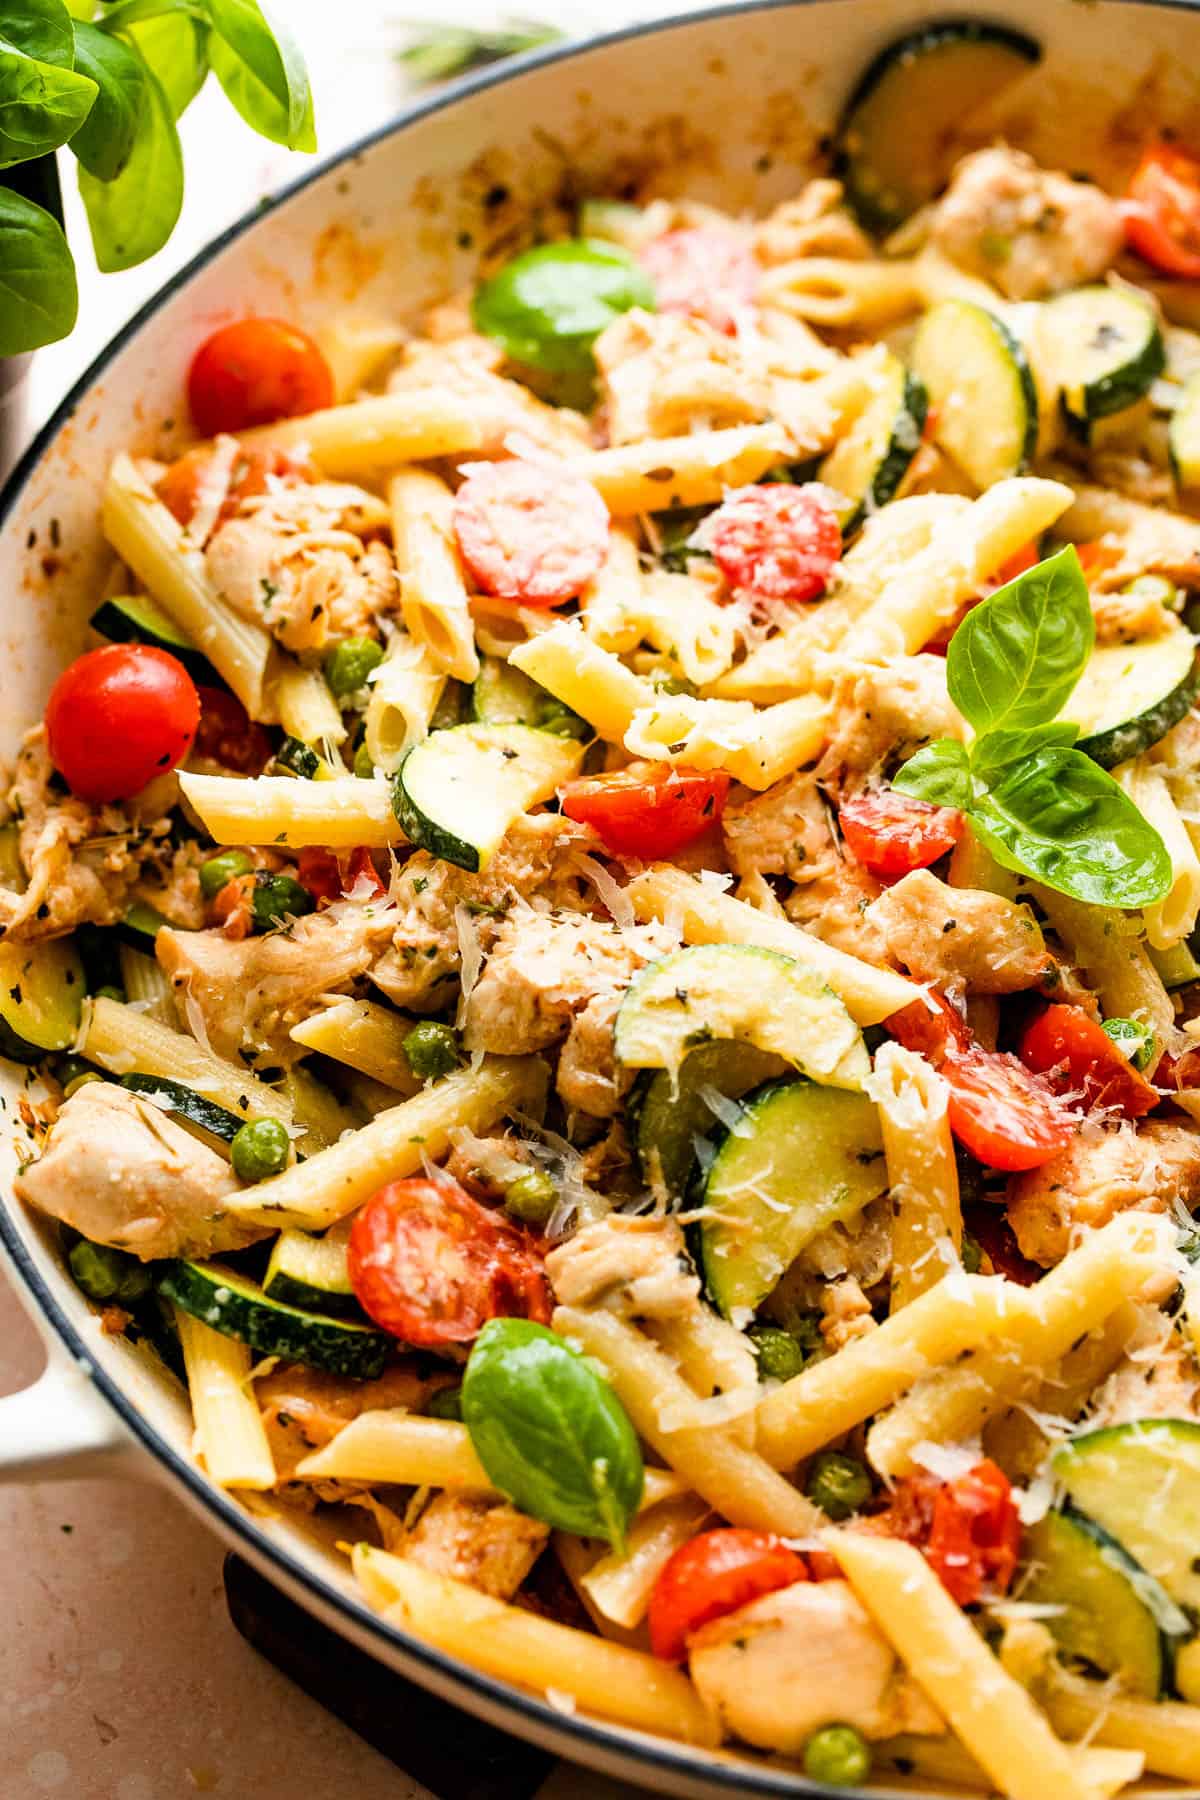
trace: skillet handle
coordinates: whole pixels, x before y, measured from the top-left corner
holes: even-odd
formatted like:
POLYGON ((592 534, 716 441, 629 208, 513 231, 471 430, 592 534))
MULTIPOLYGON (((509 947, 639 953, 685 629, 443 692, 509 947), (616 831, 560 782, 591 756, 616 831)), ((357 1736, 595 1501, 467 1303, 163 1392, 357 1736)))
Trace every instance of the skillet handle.
POLYGON ((95 1390, 89 1377, 58 1344, 47 1344, 48 1362, 43 1374, 29 1388, 0 1398, 0 1484, 137 1473, 138 1455, 133 1441, 116 1415, 95 1390))

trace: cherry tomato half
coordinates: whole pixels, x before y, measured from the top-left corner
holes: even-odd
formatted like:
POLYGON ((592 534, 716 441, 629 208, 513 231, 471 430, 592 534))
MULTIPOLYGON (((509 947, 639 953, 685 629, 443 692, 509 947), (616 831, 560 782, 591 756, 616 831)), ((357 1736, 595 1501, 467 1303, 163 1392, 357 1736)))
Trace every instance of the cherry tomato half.
POLYGON ((1148 263, 1167 274, 1192 279, 1200 279, 1200 159, 1173 145, 1159 142, 1147 147, 1131 180, 1123 211, 1126 240, 1130 247, 1148 263))
POLYGON ((237 698, 223 689, 202 685, 198 690, 201 712, 195 739, 196 756, 222 765, 242 775, 258 775, 273 755, 271 740, 264 728, 252 722, 237 698))
POLYGON ((696 538, 711 554, 733 593, 798 603, 813 601, 823 594, 842 549, 842 531, 826 490, 818 484, 763 483, 733 491, 704 522, 696 538))
POLYGON ((151 780, 175 767, 190 750, 200 720, 200 699, 190 676, 177 659, 158 647, 136 644, 110 644, 79 657, 60 675, 51 692, 45 714, 48 747, 52 761, 74 793, 93 804, 127 799, 141 791, 151 780))
POLYGON ((319 906, 327 905, 353 894, 358 898, 376 897, 387 891, 375 867, 369 848, 359 847, 341 856, 318 846, 301 849, 298 859, 297 879, 312 894, 319 906))
POLYGON ((472 1341, 489 1319, 500 1316, 523 1317, 548 1324, 553 1306, 541 1262, 530 1242, 502 1216, 482 1206, 454 1181, 412 1177, 391 1182, 369 1199, 356 1216, 349 1240, 348 1261, 351 1282, 360 1304, 377 1325, 414 1347, 431 1347, 472 1341))
POLYGON ((772 1533, 742 1528, 719 1528, 699 1534, 675 1551, 660 1573, 649 1600, 648 1623, 652 1650, 661 1659, 678 1663, 685 1657, 689 1637, 705 1624, 764 1595, 808 1579, 809 1571, 802 1557, 772 1533))
POLYGON ((737 330, 737 313, 755 301, 763 271, 748 244, 739 234, 722 227, 705 226, 670 231, 650 241, 641 251, 639 260, 655 286, 657 311, 682 313, 701 318, 717 330, 731 336, 737 330))
POLYGON ((1123 552, 1119 547, 1105 543, 1102 539, 1076 544, 1076 551, 1084 576, 1089 582, 1102 576, 1122 561, 1123 552))
POLYGON ((1076 1099, 1081 1107, 1117 1107, 1129 1118, 1141 1117, 1159 1104, 1160 1097, 1153 1086, 1137 1071, 1103 1027, 1077 1005, 1052 1004, 1027 1028, 1020 1045, 1020 1058, 1028 1068, 1048 1077, 1058 1092, 1076 1099))
POLYGON ((962 1607, 976 1603, 985 1591, 1006 1593, 1018 1563, 1021 1527, 1009 1480, 994 1462, 986 1458, 960 1476, 944 1484, 935 1496, 929 1536, 925 1556, 952 1598, 962 1607))
POLYGON ((482 467, 466 479, 455 495, 453 521, 460 552, 478 587, 485 593, 535 606, 554 607, 574 598, 598 571, 607 553, 610 517, 598 491, 589 481, 526 461, 515 459, 482 467))
POLYGON ((671 857, 721 819, 731 779, 724 771, 698 771, 645 762, 611 774, 585 777, 566 783, 561 791, 561 807, 565 816, 593 827, 613 854, 645 859, 671 857))
POLYGON ((237 434, 250 428, 329 407, 336 394, 331 370, 317 344, 301 329, 274 318, 247 318, 218 329, 203 343, 192 361, 187 380, 188 402, 197 429, 207 437, 223 432, 237 434))
POLYGON ((915 870, 928 867, 953 848, 963 834, 965 823, 962 813, 952 808, 942 807, 887 789, 849 797, 839 809, 839 824, 846 843, 855 859, 880 881, 894 881, 915 870))

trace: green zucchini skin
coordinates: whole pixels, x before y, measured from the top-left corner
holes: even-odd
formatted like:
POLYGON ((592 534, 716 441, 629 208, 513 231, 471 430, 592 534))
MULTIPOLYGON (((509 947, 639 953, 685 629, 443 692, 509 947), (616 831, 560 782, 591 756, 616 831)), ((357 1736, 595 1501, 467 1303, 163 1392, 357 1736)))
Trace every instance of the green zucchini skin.
POLYGON ((223 1266, 176 1260, 166 1264, 159 1285, 160 1293, 174 1304, 219 1332, 238 1339, 263 1355, 275 1355, 338 1375, 360 1379, 374 1379, 381 1373, 396 1342, 390 1336, 354 1322, 302 1310, 268 1297, 257 1285, 223 1266))
POLYGON ((625 1104, 642 1172, 649 1185, 657 1175, 673 1200, 682 1200, 688 1189, 696 1160, 695 1138, 712 1139, 722 1129, 699 1090, 712 1086, 732 1101, 771 1078, 787 1073, 782 1060, 747 1044, 729 1040, 719 1040, 694 1048, 679 1066, 675 1081, 667 1070, 640 1072, 625 1104))
POLYGON ((1148 750, 1187 715, 1200 689, 1200 654, 1186 628, 1176 624, 1169 633, 1126 645, 1098 646, 1061 715, 1081 728, 1077 746, 1105 768, 1112 768, 1148 750))
POLYGON ((867 406, 846 435, 820 465, 817 478, 846 499, 839 521, 846 537, 858 529, 868 512, 886 505, 897 492, 920 445, 928 410, 928 395, 921 379, 893 358, 890 372, 892 380, 867 406))
POLYGON ((935 439, 981 490, 1027 470, 1035 451, 1038 429, 1038 394, 1026 352, 1000 317, 969 301, 949 299, 931 308, 920 325, 910 354, 939 418, 935 439), (1003 444, 995 437, 990 421, 1004 420, 1006 431, 1003 444), (987 431, 979 428, 981 417, 990 422, 987 431))
POLYGON ((1082 1432, 1058 1447, 1049 1465, 1073 1505, 1106 1530, 1181 1608, 1200 1609, 1200 1568, 1195 1563, 1196 1546, 1200 1543, 1200 1423, 1190 1419, 1152 1418, 1082 1432))
POLYGON ((1196 373, 1185 383, 1179 402, 1171 416, 1168 431, 1169 454, 1173 474, 1177 484, 1184 492, 1194 492, 1200 485, 1200 373, 1196 373))
POLYGON ((1077 747, 1106 769, 1110 769, 1140 754, 1162 738, 1187 715, 1200 688, 1200 653, 1198 653, 1188 676, 1156 705, 1134 719, 1109 731, 1079 741, 1077 747))
POLYGON ((274 761, 278 767, 299 778, 309 780, 315 779, 321 767, 320 757, 314 749, 299 739, 288 735, 283 740, 275 752, 274 761))
POLYGON ((1067 292, 1045 302, 1035 330, 1047 367, 1061 379, 1061 408, 1070 428, 1085 437, 1092 422, 1125 410, 1140 400, 1167 365, 1162 331, 1149 307, 1126 292, 1094 284, 1067 292))
POLYGON ((183 1084, 169 1079, 138 1073, 131 1073, 121 1077, 121 1085, 134 1093, 157 1096, 160 1102, 168 1102, 164 1109, 178 1114, 189 1123, 224 1142, 230 1142, 247 1119, 212 1101, 183 1084))
POLYGON ((870 63, 852 91, 835 134, 834 171, 845 186, 847 200, 868 230, 886 234, 935 195, 947 180, 954 155, 945 148, 964 115, 1024 73, 1042 55, 1038 42, 1016 29, 975 20, 954 20, 922 26, 885 47, 870 63), (939 71, 940 80, 926 83, 921 64, 939 71), (967 85, 963 80, 968 58, 974 66, 975 81, 967 85), (915 76, 920 74, 924 91, 919 102, 914 97, 915 76))
POLYGON ((90 624, 95 631, 113 642, 146 644, 166 651, 181 663, 196 682, 206 685, 225 686, 207 658, 158 605, 144 596, 120 596, 105 601, 91 617, 90 624))
POLYGON ((71 939, 61 938, 38 945, 0 944, 0 1056, 26 1065, 41 1062, 48 1054, 68 1050, 79 1035, 86 981, 82 960, 71 939))
POLYGON ((410 841, 435 857, 476 873, 486 866, 511 822, 533 805, 550 798, 559 786, 578 772, 584 748, 577 740, 519 724, 468 723, 432 733, 407 752, 392 782, 392 809, 410 841))
POLYGON ((367 1323, 350 1281, 347 1258, 346 1235, 336 1227, 322 1238, 294 1230, 286 1230, 275 1240, 263 1282, 263 1290, 268 1298, 300 1310, 367 1323))

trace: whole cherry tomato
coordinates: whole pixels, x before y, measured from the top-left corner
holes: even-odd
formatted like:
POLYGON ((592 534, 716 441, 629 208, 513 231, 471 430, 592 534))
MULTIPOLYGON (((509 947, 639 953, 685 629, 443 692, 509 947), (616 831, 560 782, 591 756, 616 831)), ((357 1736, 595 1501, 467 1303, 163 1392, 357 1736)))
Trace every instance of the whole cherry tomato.
POLYGON ((565 783, 560 796, 563 814, 579 822, 591 825, 614 854, 646 859, 672 856, 720 820, 731 780, 724 771, 697 771, 644 762, 611 774, 585 777, 565 783))
POLYGON ((189 406, 197 429, 206 436, 242 431, 331 406, 335 396, 333 376, 326 359, 313 339, 294 325, 277 319, 252 317, 221 327, 202 344, 191 363, 187 383, 189 406))
POLYGON ((180 661, 160 648, 139 644, 110 644, 79 657, 60 675, 51 692, 44 716, 51 759, 74 793, 93 804, 127 799, 141 791, 151 780, 175 767, 190 750, 200 720, 200 702, 196 687, 180 661))
POLYGON ((689 1637, 703 1625, 769 1593, 810 1578, 804 1559, 772 1533, 744 1528, 720 1528, 698 1534, 675 1551, 661 1571, 649 1600, 648 1621, 652 1650, 660 1658, 674 1662, 684 1659, 689 1637))

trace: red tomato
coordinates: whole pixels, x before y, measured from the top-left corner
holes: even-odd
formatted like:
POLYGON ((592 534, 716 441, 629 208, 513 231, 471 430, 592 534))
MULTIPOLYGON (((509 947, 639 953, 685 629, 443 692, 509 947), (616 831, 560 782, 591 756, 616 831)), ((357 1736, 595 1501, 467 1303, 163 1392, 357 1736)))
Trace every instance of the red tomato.
MULTIPOLYGON (((218 516, 218 524, 232 516, 243 500, 268 492, 268 476, 295 477, 314 473, 307 466, 279 449, 242 451, 234 465, 226 497, 218 516)), ((181 524, 187 527, 195 512, 204 475, 212 459, 212 450, 206 446, 197 446, 171 464, 157 484, 156 493, 181 524)))
POLYGON ((179 660, 159 648, 137 644, 110 644, 79 657, 59 676, 49 696, 45 717, 48 746, 52 761, 74 793, 93 804, 128 799, 181 761, 191 746, 200 718, 200 700, 195 686, 179 660))
POLYGON ((567 817, 592 826, 613 854, 646 859, 671 857, 721 818, 731 779, 724 771, 706 772, 642 762, 618 772, 569 781, 561 790, 561 809, 567 817))
POLYGON ((341 858, 331 851, 316 847, 301 849, 297 862, 297 879, 313 896, 319 906, 327 905, 346 897, 366 878, 372 895, 382 895, 386 890, 376 871, 369 849, 360 846, 341 858))
POLYGON ((241 941, 252 933, 254 925, 252 901, 256 886, 254 874, 244 874, 230 879, 214 896, 209 906, 209 915, 213 924, 220 927, 224 936, 231 941, 241 941))
POLYGON ((838 520, 825 490, 818 484, 765 483, 733 491, 705 521, 698 536, 735 593, 799 603, 816 599, 825 591, 831 572, 841 555, 842 537, 838 520))
POLYGON ((201 712, 195 743, 196 755, 244 775, 258 775, 274 755, 271 741, 264 728, 252 722, 236 697, 222 689, 202 685, 198 690, 201 712))
POLYGON ((708 226, 671 231, 649 242, 640 253, 640 262, 654 284, 658 312, 680 312, 702 318, 717 330, 731 335, 737 331, 737 312, 756 301, 762 270, 747 243, 737 233, 721 227, 708 226))
POLYGON ((988 1257, 997 1273, 1022 1286, 1031 1286, 1041 1279, 1043 1270, 1021 1253, 1011 1226, 1001 1206, 983 1201, 964 1208, 964 1225, 988 1257))
POLYGON ((1152 1110, 1161 1099, 1153 1086, 1137 1071, 1102 1027, 1079 1006, 1057 1004, 1049 1006, 1026 1030, 1020 1046, 1020 1057, 1027 1067, 1050 1078, 1058 1092, 1076 1097, 1084 1109, 1103 1106, 1120 1108, 1129 1118, 1137 1118, 1152 1110))
POLYGON ((326 408, 334 402, 335 390, 331 370, 318 346, 306 333, 283 320, 251 317, 225 326, 209 336, 195 355, 188 374, 187 387, 190 410, 198 430, 208 437, 224 432, 237 434, 249 428, 326 408))
POLYGON ((958 1606, 977 1603, 985 1590, 1006 1593, 1018 1562, 1021 1524, 1008 1479, 993 1461, 985 1459, 961 1476, 942 1485, 934 1499, 933 1514, 925 1556, 958 1606))
POLYGON ((934 863, 959 841, 966 825, 962 813, 954 808, 940 807, 886 788, 848 798, 838 811, 841 832, 854 858, 880 881, 889 882, 934 863))
POLYGON ((1128 199, 1123 206, 1126 241, 1139 256, 1166 274, 1200 280, 1200 159, 1167 142, 1148 146, 1130 182, 1128 199))
POLYGON ((477 469, 460 487, 455 496, 453 518, 459 549, 470 572, 482 592, 536 606, 554 607, 574 598, 599 569, 607 553, 609 522, 607 509, 597 490, 585 480, 526 461, 515 459, 477 469))
POLYGON ((651 1595, 647 1619, 653 1653, 666 1661, 678 1662, 685 1657, 688 1639, 703 1625, 769 1593, 808 1579, 809 1572, 803 1558, 772 1533, 742 1528, 719 1528, 699 1534, 676 1550, 661 1571, 651 1595))
POLYGON ((1119 548, 1097 540, 1076 545, 1076 552, 1086 580, 1098 579, 1121 561, 1123 552, 1119 548))
POLYGON ((553 1306, 541 1262, 527 1238, 500 1215, 480 1205, 455 1181, 414 1177, 395 1181, 376 1192, 357 1213, 348 1244, 349 1273, 356 1297, 374 1323, 415 1347, 435 1347, 472 1341, 488 1320, 498 1316, 524 1317, 548 1324, 553 1306))
POLYGON ((949 1082, 948 1119, 955 1135, 981 1163, 1001 1171, 1016 1171, 1040 1166, 1068 1146, 1077 1122, 1048 1084, 1011 1055, 983 1050, 975 1044, 964 1021, 942 998, 933 994, 934 1011, 917 1001, 885 1021, 887 1030, 899 1042, 925 1056, 949 1082))

